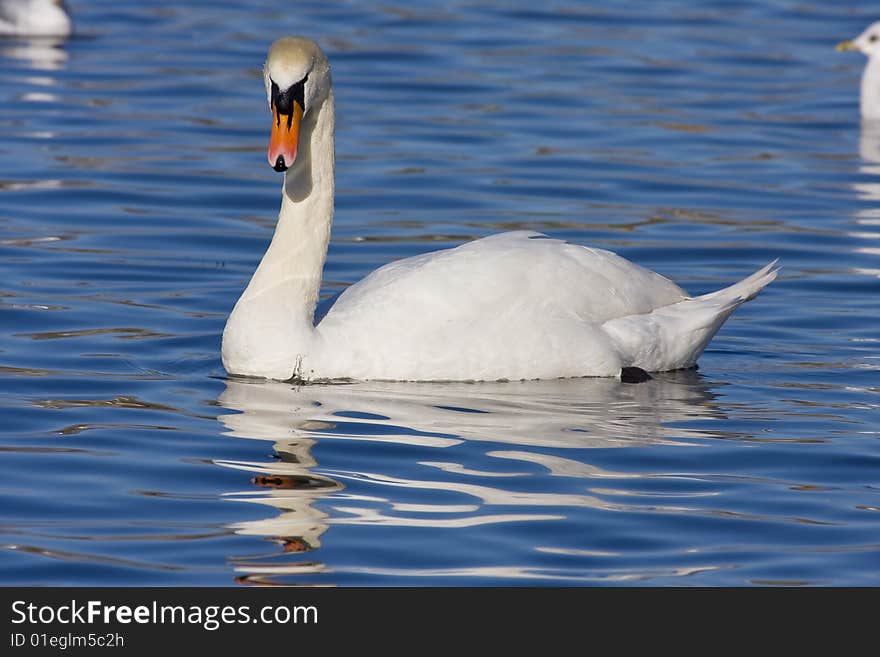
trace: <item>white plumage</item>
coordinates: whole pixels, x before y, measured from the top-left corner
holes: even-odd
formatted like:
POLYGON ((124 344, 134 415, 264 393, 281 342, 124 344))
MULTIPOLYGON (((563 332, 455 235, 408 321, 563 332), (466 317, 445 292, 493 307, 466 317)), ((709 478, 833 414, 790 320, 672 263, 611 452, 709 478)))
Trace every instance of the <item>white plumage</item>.
POLYGON ((333 98, 327 61, 322 51, 310 40, 288 37, 272 45, 265 69, 267 91, 279 86, 281 94, 270 91, 270 106, 278 118, 285 90, 276 80, 304 80, 302 90, 292 85, 290 94, 304 98, 297 150, 273 143, 271 153, 293 154, 296 163, 286 172, 280 215, 273 240, 228 321, 223 335, 223 363, 230 373, 277 379, 496 380, 618 375, 625 366, 657 371, 691 367, 730 313, 776 277, 771 263, 749 278, 719 292, 692 298, 671 281, 608 251, 571 244, 529 231, 505 233, 387 264, 344 291, 316 327, 314 315, 333 213, 333 98))
POLYGON ((7 36, 46 37, 64 37, 69 36, 72 30, 72 23, 61 0, 0 0, 0 35, 7 36))

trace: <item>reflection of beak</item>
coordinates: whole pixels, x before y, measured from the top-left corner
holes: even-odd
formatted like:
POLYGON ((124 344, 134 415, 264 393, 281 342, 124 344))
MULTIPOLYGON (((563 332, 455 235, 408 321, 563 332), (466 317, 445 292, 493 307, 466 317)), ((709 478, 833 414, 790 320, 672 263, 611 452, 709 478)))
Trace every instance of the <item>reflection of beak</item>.
POLYGON ((295 99, 291 104, 292 114, 282 114, 277 107, 273 105, 273 123, 268 152, 268 162, 278 172, 284 171, 292 165, 296 159, 301 120, 303 115, 302 105, 295 99))
POLYGON ((857 50, 858 48, 852 40, 847 40, 841 42, 837 44, 835 50, 839 52, 850 51, 857 50))

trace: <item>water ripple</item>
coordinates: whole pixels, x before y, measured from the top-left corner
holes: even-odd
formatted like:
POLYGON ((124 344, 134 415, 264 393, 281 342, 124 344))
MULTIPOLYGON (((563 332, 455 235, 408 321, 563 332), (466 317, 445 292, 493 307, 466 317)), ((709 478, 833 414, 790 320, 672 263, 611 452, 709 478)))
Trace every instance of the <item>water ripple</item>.
POLYGON ((290 28, 290 3, 155 3, 69 0, 78 34, 70 40, 4 39, 0 46, 0 381, 1 583, 32 585, 866 585, 878 585, 877 321, 880 311, 880 129, 856 116, 861 56, 833 54, 833 46, 876 18, 872 4, 683 2, 546 4, 483 2, 297 5, 296 31, 319 36, 332 61, 338 106, 336 215, 321 295, 326 300, 385 263, 502 230, 538 230, 571 242, 610 248, 675 280, 692 294, 710 292, 781 256, 782 274, 757 300, 742 307, 714 339, 695 372, 667 373, 639 386, 596 380, 464 384, 296 386, 225 378, 217 353, 224 320, 270 239, 278 206, 278 176, 265 166, 266 114, 260 72, 268 36, 290 28))

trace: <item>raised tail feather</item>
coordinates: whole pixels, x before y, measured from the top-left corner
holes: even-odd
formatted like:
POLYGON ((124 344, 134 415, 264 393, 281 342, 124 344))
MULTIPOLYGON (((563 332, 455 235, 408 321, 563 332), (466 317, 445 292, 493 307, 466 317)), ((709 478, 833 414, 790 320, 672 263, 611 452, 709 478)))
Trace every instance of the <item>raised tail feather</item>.
POLYGON ((779 268, 773 269, 779 259, 774 260, 748 277, 730 286, 717 291, 696 297, 692 300, 728 299, 737 306, 752 299, 768 284, 776 278, 779 268))
POLYGON ((777 276, 778 268, 774 269, 778 258, 743 280, 723 289, 659 308, 650 313, 623 317, 606 322, 602 327, 617 346, 625 366, 639 367, 647 371, 663 371, 692 367, 712 338, 734 310, 742 304, 752 299, 777 276))

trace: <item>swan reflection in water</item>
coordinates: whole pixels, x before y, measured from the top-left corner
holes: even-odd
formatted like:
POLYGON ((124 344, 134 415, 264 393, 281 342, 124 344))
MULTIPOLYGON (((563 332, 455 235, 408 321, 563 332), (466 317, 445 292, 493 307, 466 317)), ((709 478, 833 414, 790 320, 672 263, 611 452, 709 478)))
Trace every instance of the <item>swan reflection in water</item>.
POLYGON ((562 519, 555 507, 574 506, 624 510, 637 508, 584 494, 507 490, 504 482, 530 474, 515 466, 529 461, 554 476, 610 480, 643 475, 611 472, 585 462, 581 453, 571 459, 564 450, 668 444, 694 444, 683 440, 724 434, 672 425, 697 420, 725 419, 708 384, 694 370, 657 375, 653 381, 632 386, 609 379, 579 379, 499 383, 365 383, 297 386, 289 383, 228 380, 218 403, 233 412, 218 416, 229 436, 273 442, 274 459, 264 461, 214 460, 218 466, 252 472, 253 489, 227 493, 225 498, 273 507, 273 513, 265 518, 229 524, 236 534, 262 537, 279 547, 266 553, 231 558, 241 584, 277 584, 276 578, 318 573, 328 568, 308 554, 320 547, 330 525, 378 524, 405 527, 454 528, 501 522, 562 519), (376 461, 370 463, 371 471, 332 470, 332 464, 318 464, 312 454, 314 444, 327 441, 363 441, 437 449, 438 460, 416 460, 404 472, 376 471, 376 461), (384 493, 401 488, 427 490, 425 500, 432 501, 431 491, 447 491, 467 495, 476 504, 415 504, 396 501, 384 493), (485 456, 506 460, 503 471, 485 472, 466 462, 450 462, 463 453, 453 448, 468 441, 488 443, 485 456), (377 494, 365 496, 346 491, 345 480, 376 486, 377 494), (405 478, 421 466, 424 478, 405 478), (494 513, 496 505, 519 512, 494 513), (492 513, 481 508, 491 504, 492 513))

